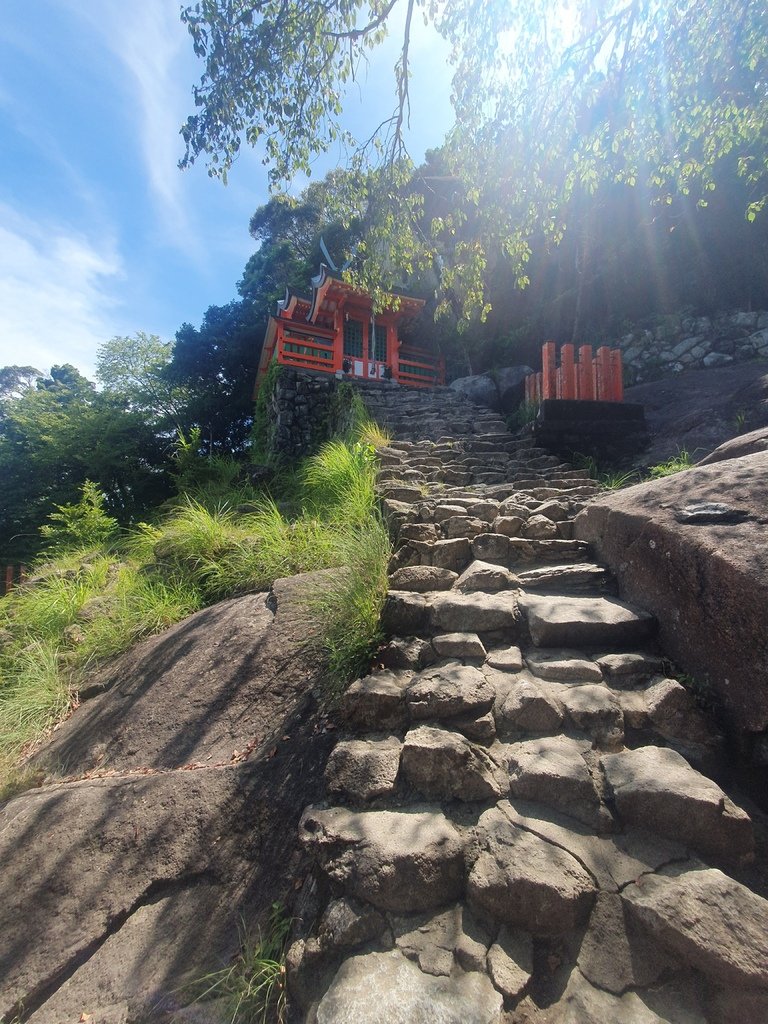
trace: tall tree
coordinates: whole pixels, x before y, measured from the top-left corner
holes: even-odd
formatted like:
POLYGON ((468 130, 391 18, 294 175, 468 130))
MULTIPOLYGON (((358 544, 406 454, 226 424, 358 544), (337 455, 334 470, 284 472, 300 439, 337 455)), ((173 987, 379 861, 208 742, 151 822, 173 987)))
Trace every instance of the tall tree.
POLYGON ((166 371, 173 355, 173 344, 162 342, 158 336, 139 331, 131 337, 116 336, 98 348, 96 375, 106 394, 124 402, 128 408, 144 414, 157 426, 181 427, 180 414, 187 396, 181 388, 172 386, 166 371))
POLYGON ((265 311, 257 310, 253 302, 245 299, 222 306, 209 306, 199 328, 185 322, 177 332, 172 358, 165 371, 170 387, 184 391, 186 399, 179 412, 182 428, 186 434, 192 427, 199 427, 207 450, 234 453, 242 452, 249 434, 253 411, 253 390, 266 324, 265 311))
POLYGON ((97 392, 92 384, 70 365, 52 367, 49 377, 40 377, 36 385, 1 401, 0 427, 0 478, 3 482, 0 510, 0 558, 20 562, 36 552, 39 546, 39 528, 56 504, 74 502, 86 478, 96 482, 104 495, 109 512, 125 524, 140 516, 169 493, 171 483, 165 468, 167 441, 157 437, 140 413, 128 410, 111 396, 97 392))

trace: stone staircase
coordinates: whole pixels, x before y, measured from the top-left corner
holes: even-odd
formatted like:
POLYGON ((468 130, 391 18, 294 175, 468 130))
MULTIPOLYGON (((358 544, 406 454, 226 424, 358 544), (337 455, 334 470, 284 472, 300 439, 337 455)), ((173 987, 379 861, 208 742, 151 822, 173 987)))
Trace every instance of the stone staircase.
POLYGON ((395 543, 384 623, 391 638, 372 673, 352 684, 342 700, 345 729, 326 767, 327 802, 305 810, 299 831, 318 868, 302 897, 304 936, 289 949, 287 970, 298 1021, 316 1024, 749 1024, 768 1020, 768 902, 738 879, 755 855, 751 817, 702 771, 716 763, 721 739, 655 649, 653 617, 617 599, 610 575, 572 535, 572 520, 596 489, 586 476, 508 433, 496 419, 439 392, 366 397, 371 413, 398 437, 380 451, 382 507, 395 543))

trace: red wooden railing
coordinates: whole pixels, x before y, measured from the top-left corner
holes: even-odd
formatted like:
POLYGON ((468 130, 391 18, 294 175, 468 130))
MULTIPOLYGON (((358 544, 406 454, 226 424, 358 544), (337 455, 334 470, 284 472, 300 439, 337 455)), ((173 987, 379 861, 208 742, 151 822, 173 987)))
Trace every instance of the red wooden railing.
POLYGON ((21 583, 25 577, 25 566, 20 564, 8 564, 0 567, 0 596, 4 596, 21 583))
POLYGON ((575 359, 575 349, 573 344, 562 344, 560 351, 560 366, 558 367, 555 341, 548 341, 542 347, 542 372, 527 375, 525 382, 525 402, 538 404, 545 399, 567 399, 611 401, 623 402, 623 379, 622 358, 620 350, 601 346, 593 358, 592 345, 582 345, 578 351, 578 363, 575 359))
POLYGON ((431 387, 445 384, 445 363, 443 355, 437 356, 419 347, 401 345, 397 354, 397 366, 393 374, 393 379, 402 384, 417 387, 431 387))

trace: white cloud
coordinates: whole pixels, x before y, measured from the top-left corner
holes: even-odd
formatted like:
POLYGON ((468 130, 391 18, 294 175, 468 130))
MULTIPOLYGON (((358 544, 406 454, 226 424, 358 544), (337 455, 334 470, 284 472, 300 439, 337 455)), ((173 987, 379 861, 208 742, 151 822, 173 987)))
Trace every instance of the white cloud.
POLYGON ((115 302, 111 294, 112 283, 121 272, 121 262, 113 244, 103 240, 95 241, 55 225, 31 221, 6 204, 0 204, 0 365, 32 365, 44 372, 56 363, 72 362, 88 375, 92 370, 96 348, 116 333, 115 302))
POLYGON ((106 0, 96 8, 69 1, 71 14, 85 21, 112 58, 116 58, 130 102, 128 120, 133 121, 151 192, 155 199, 163 240, 183 249, 198 262, 204 261, 205 251, 191 215, 188 182, 177 166, 184 149, 178 129, 192 105, 191 88, 195 65, 186 28, 180 23, 177 0, 136 0, 128 6, 121 0, 106 0))

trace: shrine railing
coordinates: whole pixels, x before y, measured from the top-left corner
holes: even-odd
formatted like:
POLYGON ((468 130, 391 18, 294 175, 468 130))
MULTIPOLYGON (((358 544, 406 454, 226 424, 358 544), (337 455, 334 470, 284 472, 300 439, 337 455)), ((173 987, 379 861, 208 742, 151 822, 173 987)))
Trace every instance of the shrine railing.
POLYGON ((407 386, 420 387, 429 387, 445 385, 445 365, 444 356, 436 355, 415 346, 409 346, 401 345, 397 353, 397 366, 392 378, 398 382, 407 386))
POLYGON ((306 334, 294 331, 279 335, 277 343, 277 359, 280 364, 294 366, 299 368, 329 372, 335 372, 337 358, 332 337, 325 337, 314 334, 306 334))
POLYGON ((525 399, 527 403, 537 404, 546 399, 593 400, 623 402, 623 372, 621 351, 604 346, 599 347, 594 357, 591 345, 579 346, 577 360, 575 356, 575 345, 563 344, 560 350, 560 366, 557 365, 557 355, 555 342, 549 341, 542 346, 542 372, 527 375, 525 382, 525 399))

